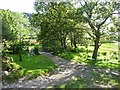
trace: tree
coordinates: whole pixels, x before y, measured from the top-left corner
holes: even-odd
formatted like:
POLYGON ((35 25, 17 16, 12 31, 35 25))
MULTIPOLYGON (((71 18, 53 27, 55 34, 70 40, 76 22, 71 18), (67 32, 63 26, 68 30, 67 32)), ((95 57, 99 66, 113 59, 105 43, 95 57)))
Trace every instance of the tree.
POLYGON ((82 2, 80 2, 81 7, 79 8, 78 9, 79 12, 82 12, 78 14, 82 14, 83 18, 84 21, 89 25, 90 29, 85 31, 92 37, 92 38, 94 42, 94 48, 92 58, 96 60, 97 58, 97 54, 99 47, 101 44, 101 38, 104 34, 105 35, 106 32, 109 32, 110 29, 106 29, 107 27, 103 25, 105 25, 105 23, 108 27, 110 21, 110 19, 114 13, 118 8, 119 4, 118 6, 118 3, 109 1, 110 2, 106 1, 99 1, 101 0, 93 1, 85 1, 85 0, 82 2))
POLYGON ((16 37, 17 41, 16 39, 15 45, 16 43, 17 42, 19 46, 18 45, 19 49, 19 58, 21 62, 22 60, 22 49, 24 45, 23 44, 23 40, 27 37, 29 36, 30 32, 30 25, 29 27, 30 24, 27 17, 26 19, 23 13, 16 13, 16 15, 14 19, 18 22, 17 23, 16 28, 18 29, 16 29, 18 33, 17 34, 17 39, 16 37))
POLYGON ((17 23, 14 18, 15 13, 13 12, 8 11, 10 10, 0 10, 0 14, 2 17, 2 40, 4 40, 4 39, 8 41, 15 40, 17 34, 15 33, 17 33, 16 28, 15 28, 17 23))
POLYGON ((12 46, 13 53, 16 48, 17 52, 18 53, 20 54, 20 61, 22 60, 21 56, 22 48, 22 41, 24 38, 25 37, 28 35, 29 29, 29 23, 27 17, 26 19, 22 13, 12 12, 8 10, 0 10, 0 14, 2 17, 2 41, 6 41, 10 43, 12 43, 13 48, 12 46))
POLYGON ((51 49, 55 51, 57 51, 55 50, 61 48, 65 50, 67 47, 67 38, 69 34, 72 27, 75 27, 71 24, 73 23, 70 18, 68 13, 72 11, 72 7, 70 3, 66 2, 59 2, 61 3, 53 2, 47 3, 36 1, 35 5, 36 9, 36 10, 38 13, 33 15, 33 25, 36 27, 41 29, 41 30, 38 36, 42 43, 43 47, 46 47, 51 49))

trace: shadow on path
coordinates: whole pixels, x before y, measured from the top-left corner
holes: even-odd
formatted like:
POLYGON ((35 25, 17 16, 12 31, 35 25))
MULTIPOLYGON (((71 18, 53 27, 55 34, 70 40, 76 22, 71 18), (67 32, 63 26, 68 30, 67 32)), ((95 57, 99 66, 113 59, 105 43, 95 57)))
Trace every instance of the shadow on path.
MULTIPOLYGON (((45 88, 49 86, 59 85, 65 82, 69 81, 74 80, 75 77, 86 78, 92 81, 94 82, 92 83, 88 86, 93 87, 101 87, 103 86, 98 86, 98 84, 96 84, 97 82, 94 79, 93 77, 96 77, 94 76, 98 74, 94 74, 93 72, 102 73, 104 72, 104 74, 106 70, 102 69, 98 69, 94 67, 86 65, 85 65, 78 63, 68 61, 61 58, 57 56, 53 56, 52 54, 44 52, 41 52, 39 53, 49 58, 55 62, 58 66, 57 70, 56 70, 53 72, 49 74, 51 75, 47 76, 38 77, 35 79, 31 80, 19 81, 15 83, 5 86, 2 87, 5 88, 45 88), (95 82, 96 82, 96 83, 93 83, 95 82)), ((111 87, 113 86, 109 86, 107 87, 111 87)), ((98 77, 100 77, 99 74, 98 77)))

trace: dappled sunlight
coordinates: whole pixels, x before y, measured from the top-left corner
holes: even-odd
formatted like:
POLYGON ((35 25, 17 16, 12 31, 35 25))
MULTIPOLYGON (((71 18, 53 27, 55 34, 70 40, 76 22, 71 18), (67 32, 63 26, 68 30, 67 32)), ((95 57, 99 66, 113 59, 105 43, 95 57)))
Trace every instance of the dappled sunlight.
POLYGON ((54 65, 52 65, 54 63, 47 58, 43 56, 39 55, 38 56, 33 56, 27 59, 27 58, 23 55, 23 59, 24 61, 22 62, 18 60, 16 57, 16 56, 13 55, 13 58, 17 59, 17 60, 15 60, 15 63, 16 63, 21 66, 23 68, 27 70, 36 70, 36 69, 49 69, 52 66, 54 67, 54 65), (48 62, 46 63, 46 62, 48 62), (31 64, 32 63, 32 64, 31 64), (45 64, 46 64, 46 65, 45 64))
POLYGON ((99 49, 98 54, 98 59, 95 61, 91 59, 92 56, 93 46, 88 46, 88 55, 86 52, 85 46, 78 46, 78 49, 77 47, 76 52, 68 51, 67 51, 58 55, 61 57, 67 59, 74 62, 78 62, 83 64, 94 65, 97 67, 104 67, 112 69, 117 69, 118 71, 119 67, 120 63, 119 64, 118 55, 118 50, 117 52, 118 48, 117 45, 113 43, 104 43, 106 44, 102 44, 99 49), (114 49, 115 51, 112 50, 114 49))
POLYGON ((42 69, 31 70, 27 71, 29 73, 27 74, 29 78, 27 79, 35 78, 37 79, 34 79, 30 82, 26 82, 24 87, 26 87, 30 85, 28 84, 33 84, 29 87, 35 87, 33 86, 44 88, 44 87, 48 87, 52 86, 52 88, 89 88, 87 87, 92 88, 96 87, 101 88, 105 86, 107 87, 105 88, 112 87, 120 87, 119 84, 120 83, 118 78, 119 76, 117 75, 120 75, 119 72, 112 70, 108 68, 102 67, 95 67, 99 65, 95 65, 100 61, 90 61, 86 63, 91 63, 89 64, 82 64, 75 62, 71 62, 68 60, 66 60, 57 56, 52 55, 44 52, 44 54, 47 58, 48 57, 58 65, 58 68, 53 72, 47 76, 45 76, 37 78, 36 74, 40 75, 41 74, 45 74, 43 73, 47 72, 47 68, 42 70, 42 69))
POLYGON ((2 60, 2 76, 4 88, 46 88, 52 86, 55 88, 82 88, 120 88, 120 64, 118 48, 119 40, 117 36, 119 31, 119 18, 118 13, 119 14, 120 3, 116 2, 109 2, 110 0, 102 2, 104 0, 82 0, 82 2, 41 2, 40 0, 36 0, 33 2, 34 8, 36 12, 35 13, 19 12, 14 12, 9 7, 6 11, 6 8, 0 9, 0 19, 3 22, 0 22, 2 31, 1 36, 2 36, 1 41, 2 47, 1 51, 2 55, 1 54, 2 60))
POLYGON ((108 85, 106 85, 94 84, 96 87, 103 88, 112 88, 112 86, 108 85))
POLYGON ((52 61, 48 58, 41 55, 32 56, 28 58, 24 55, 22 55, 23 61, 19 61, 18 55, 17 54, 15 55, 11 55, 13 54, 9 55, 12 56, 14 60, 11 64, 14 65, 14 68, 18 68, 17 70, 19 71, 15 71, 9 75, 4 77, 4 78, 6 81, 10 80, 8 81, 13 81, 23 77, 26 76, 26 79, 32 79, 37 77, 38 76, 44 75, 48 75, 48 73, 52 71, 56 68, 57 68, 57 67, 53 61, 52 61), (20 70, 19 68, 20 66, 20 70), (6 80, 7 79, 9 80, 6 80))
POLYGON ((82 71, 82 75, 81 76, 79 71, 79 76, 75 77, 72 76, 72 78, 70 82, 69 81, 64 83, 63 84, 59 86, 55 86, 55 87, 60 88, 62 87, 67 88, 84 88, 82 87, 87 88, 92 88, 96 87, 101 88, 111 88, 117 86, 115 87, 120 87, 119 85, 119 81, 116 77, 112 76, 108 75, 110 74, 106 75, 105 73, 101 72, 101 73, 96 70, 98 69, 91 69, 93 68, 90 69, 89 67, 87 68, 82 69, 85 71, 83 72, 82 71), (92 76, 89 76, 89 74, 92 74, 92 76), (84 73, 84 72, 86 72, 86 74, 84 73))

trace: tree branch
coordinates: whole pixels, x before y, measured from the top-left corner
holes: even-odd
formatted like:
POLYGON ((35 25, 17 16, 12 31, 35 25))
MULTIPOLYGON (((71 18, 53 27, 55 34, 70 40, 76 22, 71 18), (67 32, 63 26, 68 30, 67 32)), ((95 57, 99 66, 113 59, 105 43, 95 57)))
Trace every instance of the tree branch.
POLYGON ((111 13, 114 14, 120 14, 120 12, 116 13, 111 13))
POLYGON ((92 24, 88 19, 88 23, 91 28, 95 30, 94 24, 93 26, 92 24))
POLYGON ((112 14, 112 13, 106 17, 98 26, 98 29, 100 29, 100 28, 108 19, 112 14))
POLYGON ((115 10, 111 11, 111 14, 110 14, 98 25, 98 29, 104 24, 111 15, 115 14, 117 13, 112 13, 116 10, 114 9, 115 10))
MULTIPOLYGON (((92 10, 93 10, 95 6, 93 4, 93 8, 92 6, 91 10, 87 2, 84 0, 85 4, 85 5, 88 9, 89 12, 86 11, 86 15, 87 13, 89 20, 88 18, 87 20, 90 27, 94 30, 95 30, 95 27, 94 26, 89 19, 90 19, 91 19, 92 15, 92 10)), ((97 6, 98 1, 95 3, 97 6)))
POLYGON ((87 30, 89 29, 85 29, 86 32, 94 39, 96 38, 88 31, 87 30))
POLYGON ((98 28, 104 24, 107 20, 109 17, 109 16, 103 20, 98 26, 98 28))

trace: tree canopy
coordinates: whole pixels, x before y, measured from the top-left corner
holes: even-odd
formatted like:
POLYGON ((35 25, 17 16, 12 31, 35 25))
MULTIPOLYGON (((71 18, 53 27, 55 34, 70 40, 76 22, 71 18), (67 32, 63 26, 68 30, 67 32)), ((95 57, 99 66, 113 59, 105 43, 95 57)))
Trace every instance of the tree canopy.
POLYGON ((35 3, 35 9, 37 13, 35 14, 33 14, 33 21, 32 21, 34 26, 41 29, 40 33, 39 33, 38 37, 44 48, 45 47, 53 49, 60 47, 61 47, 64 49, 66 49, 70 44, 71 43, 71 47, 77 48, 77 44, 80 44, 80 42, 84 41, 87 34, 90 36, 94 44, 94 48, 92 58, 96 60, 97 58, 97 54, 99 47, 102 43, 103 41, 112 39, 115 34, 117 31, 118 22, 116 21, 118 18, 114 16, 115 12, 117 11, 119 7, 119 3, 110 1, 102 1, 98 0, 94 1, 88 1, 84 0, 81 2, 77 2, 80 4, 76 7, 74 3, 68 2, 50 2, 44 3, 46 2, 41 2, 38 0, 36 0, 35 3))

